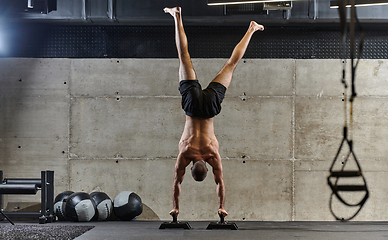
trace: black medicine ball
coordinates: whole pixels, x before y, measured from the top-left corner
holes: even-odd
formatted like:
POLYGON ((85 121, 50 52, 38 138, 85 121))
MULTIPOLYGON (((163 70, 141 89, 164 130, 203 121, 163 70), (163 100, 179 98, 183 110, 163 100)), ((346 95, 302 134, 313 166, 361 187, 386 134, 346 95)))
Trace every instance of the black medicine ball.
POLYGON ((65 212, 65 208, 66 202, 69 196, 75 192, 72 191, 66 191, 57 195, 54 201, 54 213, 58 218, 58 220, 62 221, 66 221, 71 220, 67 218, 65 212))
POLYGON ((118 194, 114 200, 113 207, 114 205, 114 212, 117 217, 121 220, 128 221, 134 219, 140 215, 142 213, 143 209, 142 203, 141 199, 136 193, 128 191, 124 191, 119 194, 118 194))
POLYGON ((93 220, 97 220, 102 221, 108 219, 111 214, 113 207, 112 201, 111 200, 107 194, 103 192, 93 192, 89 194, 91 195, 90 196, 94 202, 97 210, 94 217, 93 216, 93 220))
POLYGON ((77 192, 70 195, 66 202, 65 211, 66 215, 70 220, 80 222, 86 222, 91 220, 95 214, 96 210, 96 206, 94 202, 91 198, 89 194, 82 192, 77 192))

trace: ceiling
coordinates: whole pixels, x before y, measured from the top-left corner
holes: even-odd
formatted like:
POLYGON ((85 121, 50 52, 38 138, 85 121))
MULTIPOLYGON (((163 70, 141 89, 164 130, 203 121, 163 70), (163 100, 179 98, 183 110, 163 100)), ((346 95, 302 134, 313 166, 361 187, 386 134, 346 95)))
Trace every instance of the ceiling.
MULTIPOLYGON (((337 9, 330 9, 330 0, 310 0, 292 1, 292 10, 263 10, 263 4, 233 5, 235 6, 207 6, 207 0, 100 0, 57 0, 57 9, 48 13, 44 12, 44 4, 53 0, 34 0, 34 9, 28 9, 27 4, 28 0, 9 0, 0 2, 0 19, 3 21, 35 21, 83 24, 124 25, 168 25, 173 24, 171 17, 163 12, 163 8, 167 6, 181 6, 185 24, 198 25, 232 25, 245 24, 250 20, 255 20, 261 23, 277 25, 290 24, 308 24, 337 23, 339 18, 337 9)), ((361 7, 357 8, 357 13, 358 17, 361 21, 374 23, 388 23, 388 6, 376 6, 374 7, 361 7)))

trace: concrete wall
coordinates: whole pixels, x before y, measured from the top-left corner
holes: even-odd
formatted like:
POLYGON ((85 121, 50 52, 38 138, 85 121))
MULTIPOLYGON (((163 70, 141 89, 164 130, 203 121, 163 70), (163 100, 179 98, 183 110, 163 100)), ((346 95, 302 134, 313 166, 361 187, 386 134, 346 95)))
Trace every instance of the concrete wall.
MULTIPOLYGON (((168 213, 172 207, 171 194, 175 159, 178 153, 178 144, 184 125, 184 113, 181 109, 178 88, 178 60, 173 59, 19 59, 0 59, 0 163, 6 177, 39 177, 41 170, 50 169, 55 171, 55 194, 66 190, 90 192, 94 190, 105 191, 112 199, 120 192, 126 190, 133 191, 140 195, 144 204, 144 213, 139 219, 170 219, 168 213)), ((341 142, 344 119, 343 88, 341 81, 342 60, 244 59, 237 68, 223 104, 223 110, 215 120, 215 129, 220 145, 226 188, 226 209, 229 213, 229 220, 261 220, 278 221, 333 220, 329 207, 330 190, 326 182, 330 167, 341 142)), ((357 98, 354 103, 354 123, 353 128, 354 150, 363 169, 371 194, 370 198, 355 220, 388 220, 388 188, 385 183, 388 167, 387 160, 388 148, 384 145, 388 139, 387 99, 388 95, 388 62, 384 60, 362 60, 357 71, 357 98)), ((204 220, 217 219, 217 200, 214 181, 210 175, 203 183, 197 183, 188 176, 183 183, 180 220, 204 220)), ((192 59, 201 84, 206 85, 222 67, 226 59, 192 59)), ((4 196, 8 208, 19 208, 39 201, 39 196, 4 196)), ((334 206, 340 215, 345 217, 356 210, 344 207, 335 201, 334 206)), ((354 193, 348 198, 356 201, 363 193, 354 193)), ((346 150, 339 155, 342 160, 346 150)))

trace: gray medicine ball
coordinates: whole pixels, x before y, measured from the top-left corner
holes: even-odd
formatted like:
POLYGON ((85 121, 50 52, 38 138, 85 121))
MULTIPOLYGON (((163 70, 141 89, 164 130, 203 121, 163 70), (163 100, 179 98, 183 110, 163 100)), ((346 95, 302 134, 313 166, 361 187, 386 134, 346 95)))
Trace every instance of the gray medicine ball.
POLYGON ((54 201, 54 213, 60 221, 66 221, 71 220, 67 218, 65 212, 65 208, 66 202, 69 196, 75 192, 72 191, 66 191, 57 195, 54 201))
POLYGON ((66 202, 65 211, 66 215, 70 220, 78 222, 85 222, 89 221, 94 217, 96 210, 96 206, 94 202, 91 198, 89 194, 82 192, 77 192, 70 195, 66 202))
POLYGON ((111 200, 107 194, 103 192, 93 192, 89 194, 91 195, 90 196, 94 202, 97 210, 94 217, 93 216, 93 220, 97 220, 102 221, 108 219, 111 214, 113 207, 112 201, 111 200))
POLYGON ((136 193, 128 191, 123 191, 117 195, 113 202, 114 210, 115 215, 121 220, 128 221, 136 218, 141 214, 143 210, 142 201, 141 199, 136 193))

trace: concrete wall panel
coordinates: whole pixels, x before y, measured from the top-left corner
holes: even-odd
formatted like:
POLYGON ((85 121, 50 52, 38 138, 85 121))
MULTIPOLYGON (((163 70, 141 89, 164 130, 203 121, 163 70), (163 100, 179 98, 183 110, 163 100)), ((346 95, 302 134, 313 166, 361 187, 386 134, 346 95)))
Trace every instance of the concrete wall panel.
POLYGON ((72 60, 71 69, 71 94, 74 96, 87 96, 91 97, 109 95, 107 96, 118 95, 143 96, 179 96, 178 88, 179 84, 178 73, 179 63, 177 59, 165 60, 159 59, 81 59, 79 60, 72 60))
MULTIPOLYGON (((314 96, 318 97, 325 96, 342 96, 344 90, 342 82, 341 84, 342 77, 342 73, 343 67, 342 60, 338 59, 324 59, 316 60, 300 59, 295 60, 296 78, 296 96, 314 96)), ((350 79, 350 75, 347 75, 347 79, 350 79)))
POLYGON ((305 97, 301 97, 295 99, 295 158, 307 160, 309 159, 320 160, 329 159, 335 155, 343 136, 343 128, 344 120, 343 103, 341 98, 327 98, 305 97))
POLYGON ((331 192, 330 188, 327 183, 327 178, 329 175, 329 169, 332 162, 331 160, 323 161, 311 161, 308 160, 304 161, 295 161, 295 220, 300 221, 305 220, 309 221, 320 220, 335 220, 331 214, 329 208, 329 199, 331 192))
MULTIPOLYGON (((341 83, 343 66, 342 61, 344 61, 339 59, 315 60, 300 59, 295 60, 296 68, 296 94, 303 96, 341 96, 344 91, 343 83, 341 83)), ((388 71, 387 63, 383 60, 379 59, 361 59, 356 71, 356 92, 358 96, 387 96, 388 83, 387 79, 388 71)), ((351 77, 351 62, 348 58, 346 61, 346 77, 347 83, 350 87, 351 77)), ((355 65, 358 61, 354 61, 355 65)))
POLYGON ((355 151, 359 159, 373 160, 377 159, 386 160, 388 155, 388 150, 386 147, 386 142, 388 138, 388 128, 386 127, 388 124, 388 114, 387 116, 388 108, 387 99, 383 98, 365 98, 361 97, 354 100, 354 118, 353 131, 352 129, 355 151))
POLYGON ((356 71, 356 82, 357 86, 356 91, 359 96, 382 96, 386 97, 388 94, 388 64, 385 60, 379 59, 370 59, 366 60, 364 59, 359 61, 360 62, 358 67, 356 71))
POLYGON ((237 220, 246 220, 251 221, 255 219, 261 219, 271 221, 292 221, 292 161, 256 161, 240 159, 233 161, 224 161, 224 175, 227 192, 226 201, 227 210, 231 218, 237 220), (277 209, 283 209, 280 211, 277 209))
POLYGON ((177 156, 178 152, 178 143, 183 130, 185 117, 184 112, 180 110, 180 98, 132 98, 122 97, 119 101, 114 98, 104 97, 106 98, 73 98, 72 103, 70 133, 71 131, 71 137, 70 158, 113 158, 117 156, 121 156, 127 158, 153 158, 171 156, 177 156))
POLYGON ((52 137, 53 139, 67 137, 68 131, 68 124, 69 106, 67 98, 45 97, 41 97, 26 97, 18 98, 8 97, 2 98, 0 105, 0 109, 3 114, 0 119, 0 124, 3 128, 2 135, 3 137, 14 138, 20 137, 39 138, 52 137))
POLYGON ((244 101, 238 98, 226 98, 223 104, 223 108, 219 116, 215 117, 215 131, 220 144, 220 152, 222 157, 236 158, 245 157, 251 159, 290 159, 292 156, 292 99, 287 97, 283 98, 271 98, 264 97, 260 98, 249 98, 244 101))
MULTIPOLYGON (((343 128, 345 119, 344 110, 344 103, 341 98, 313 98, 305 97, 296 99, 296 107, 295 120, 296 124, 295 151, 295 159, 314 159, 321 160, 330 158, 336 154, 343 136, 343 128)), ((348 120, 348 129, 349 137, 353 139, 356 156, 361 159, 386 159, 387 153, 383 139, 388 139, 388 133, 385 127, 388 120, 386 113, 387 109, 386 99, 382 98, 375 98, 375 99, 359 97, 354 100, 353 109, 353 122, 352 129, 348 120)), ((349 120, 349 110, 350 106, 348 103, 348 112, 347 116, 349 120)))
MULTIPOLYGON (((327 178, 329 175, 329 169, 333 160, 327 160, 323 161, 296 161, 295 166, 295 221, 304 220, 312 221, 323 220, 336 220, 330 213, 329 202, 331 194, 331 190, 327 183, 327 178)), ((365 177, 368 188, 370 192, 370 196, 360 213, 354 220, 371 219, 369 220, 384 221, 388 220, 386 214, 387 208, 386 204, 382 204, 387 197, 387 187, 384 180, 387 173, 387 161, 373 161, 359 161, 365 177)), ((346 218, 351 216, 360 208, 356 207, 348 207, 339 202, 335 196, 333 199, 333 210, 337 216, 346 218)), ((342 193, 341 196, 350 203, 358 203, 364 196, 366 192, 354 192, 352 193, 342 193)), ((354 178, 350 179, 341 179, 339 183, 346 183, 356 185, 362 185, 363 181, 359 178, 354 178)))
POLYGON ((46 96, 44 95, 60 97, 66 97, 68 93, 68 84, 70 77, 70 61, 67 59, 0 59, 0 77, 1 81, 0 96, 11 96, 21 98, 28 96, 46 96))

